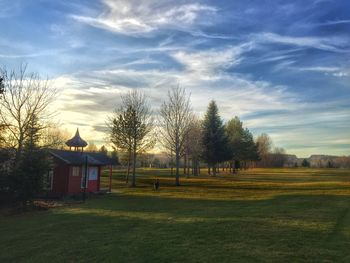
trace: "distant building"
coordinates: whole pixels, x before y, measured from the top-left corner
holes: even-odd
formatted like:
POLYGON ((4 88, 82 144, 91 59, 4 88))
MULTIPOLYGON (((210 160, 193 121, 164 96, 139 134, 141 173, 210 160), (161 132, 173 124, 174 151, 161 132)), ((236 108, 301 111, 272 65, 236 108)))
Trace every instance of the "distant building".
POLYGON ((54 163, 53 168, 49 173, 48 177, 49 187, 49 191, 52 196, 62 197, 63 196, 80 194, 85 191, 88 192, 100 192, 100 182, 102 167, 109 166, 110 168, 110 181, 109 190, 111 190, 111 182, 112 166, 117 164, 117 161, 101 153, 84 152, 83 149, 87 146, 87 142, 80 137, 78 128, 74 137, 66 142, 66 145, 72 150, 61 150, 51 149, 49 152, 53 158, 54 163))

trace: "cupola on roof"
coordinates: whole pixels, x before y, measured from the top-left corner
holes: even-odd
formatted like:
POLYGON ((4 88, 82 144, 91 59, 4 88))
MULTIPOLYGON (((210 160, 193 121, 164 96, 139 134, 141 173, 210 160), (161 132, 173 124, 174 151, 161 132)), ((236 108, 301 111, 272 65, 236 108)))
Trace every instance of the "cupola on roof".
POLYGON ((81 138, 79 133, 79 129, 77 129, 75 136, 66 142, 66 145, 70 147, 76 147, 74 148, 81 147, 82 147, 82 148, 87 146, 89 144, 86 141, 81 138))

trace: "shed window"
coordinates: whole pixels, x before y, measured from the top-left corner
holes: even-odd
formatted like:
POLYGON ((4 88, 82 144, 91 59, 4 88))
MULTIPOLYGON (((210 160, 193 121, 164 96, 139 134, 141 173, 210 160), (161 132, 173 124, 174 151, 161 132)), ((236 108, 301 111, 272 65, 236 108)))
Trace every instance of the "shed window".
POLYGON ((97 180, 98 178, 98 168, 96 167, 89 167, 89 181, 97 180))
POLYGON ((80 167, 76 166, 78 167, 73 167, 72 170, 72 176, 80 176, 80 167))

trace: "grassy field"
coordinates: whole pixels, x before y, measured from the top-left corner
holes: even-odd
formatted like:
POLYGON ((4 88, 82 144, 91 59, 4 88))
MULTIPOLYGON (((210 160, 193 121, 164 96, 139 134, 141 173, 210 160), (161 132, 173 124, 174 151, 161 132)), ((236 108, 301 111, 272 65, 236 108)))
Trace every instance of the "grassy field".
POLYGON ((174 187, 174 178, 169 177, 169 171, 146 169, 138 171, 138 188, 126 188, 121 171, 113 175, 113 194, 91 197, 85 204, 76 204, 38 212, 30 212, 8 216, 0 216, 0 262, 193 262, 350 262, 350 170, 314 169, 302 169, 257 169, 245 171, 235 175, 219 174, 217 179, 203 175, 197 178, 181 179, 182 187, 174 187), (152 183, 155 177, 160 178, 161 185, 159 191, 152 191, 152 183))

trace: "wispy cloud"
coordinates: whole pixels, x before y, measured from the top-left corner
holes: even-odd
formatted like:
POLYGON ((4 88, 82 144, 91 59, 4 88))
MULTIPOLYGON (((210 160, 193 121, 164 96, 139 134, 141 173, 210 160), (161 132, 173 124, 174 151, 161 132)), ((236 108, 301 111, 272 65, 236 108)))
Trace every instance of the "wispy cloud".
POLYGON ((293 107, 278 111, 261 112, 261 114, 249 113, 243 116, 246 121, 245 123, 256 132, 267 132, 273 139, 276 144, 284 146, 290 151, 302 156, 306 156, 317 153, 323 153, 329 151, 332 145, 338 147, 336 154, 344 154, 343 144, 350 144, 350 138, 347 134, 350 111, 347 107, 347 100, 340 100, 336 102, 320 102, 306 103, 300 102, 293 107))
POLYGON ((225 69, 235 65, 239 64, 242 58, 242 54, 249 51, 252 47, 252 43, 247 43, 238 46, 232 47, 227 48, 222 50, 208 50, 204 51, 188 52, 181 51, 177 52, 172 55, 176 60, 185 66, 186 70, 194 72, 199 72, 205 74, 211 74, 215 73, 217 69, 225 69))
POLYGON ((299 71, 305 71, 318 72, 326 74, 330 74, 335 77, 344 77, 349 76, 349 74, 350 70, 344 68, 336 67, 335 67, 315 66, 313 67, 290 67, 290 69, 298 70, 299 71))
POLYGON ((312 67, 299 67, 296 69, 303 71, 309 71, 326 72, 336 72, 342 69, 338 68, 340 67, 325 67, 319 66, 316 66, 312 67))
POLYGON ((350 23, 350 19, 346 20, 337 20, 329 21, 317 24, 319 25, 323 25, 325 26, 334 25, 344 24, 348 24, 350 23))
POLYGON ((281 35, 274 33, 268 32, 264 32, 266 33, 261 33, 253 36, 254 40, 261 43, 276 43, 294 46, 304 47, 309 48, 313 48, 321 50, 336 52, 350 52, 348 47, 350 38, 348 37, 326 37, 328 38, 322 37, 298 37, 281 35))
POLYGON ((349 73, 348 72, 340 71, 338 72, 336 72, 332 74, 334 77, 340 77, 340 78, 349 76, 349 73))
POLYGON ((22 59, 27 58, 31 58, 45 56, 49 56, 56 55, 58 54, 66 51, 66 49, 51 49, 47 50, 44 50, 31 53, 27 53, 17 54, 19 53, 13 54, 1 54, 0 52, 0 58, 13 58, 15 59, 20 58, 22 59))
POLYGON ((174 5, 173 2, 167 1, 160 3, 157 1, 122 1, 104 0, 105 9, 102 13, 95 17, 80 15, 72 15, 72 18, 78 21, 95 27, 102 28, 109 31, 122 34, 131 35, 138 35, 148 33, 163 28, 173 28, 186 29, 197 22, 204 23, 208 23, 207 20, 198 19, 200 14, 209 14, 213 15, 217 10, 215 7, 196 3, 174 5))

